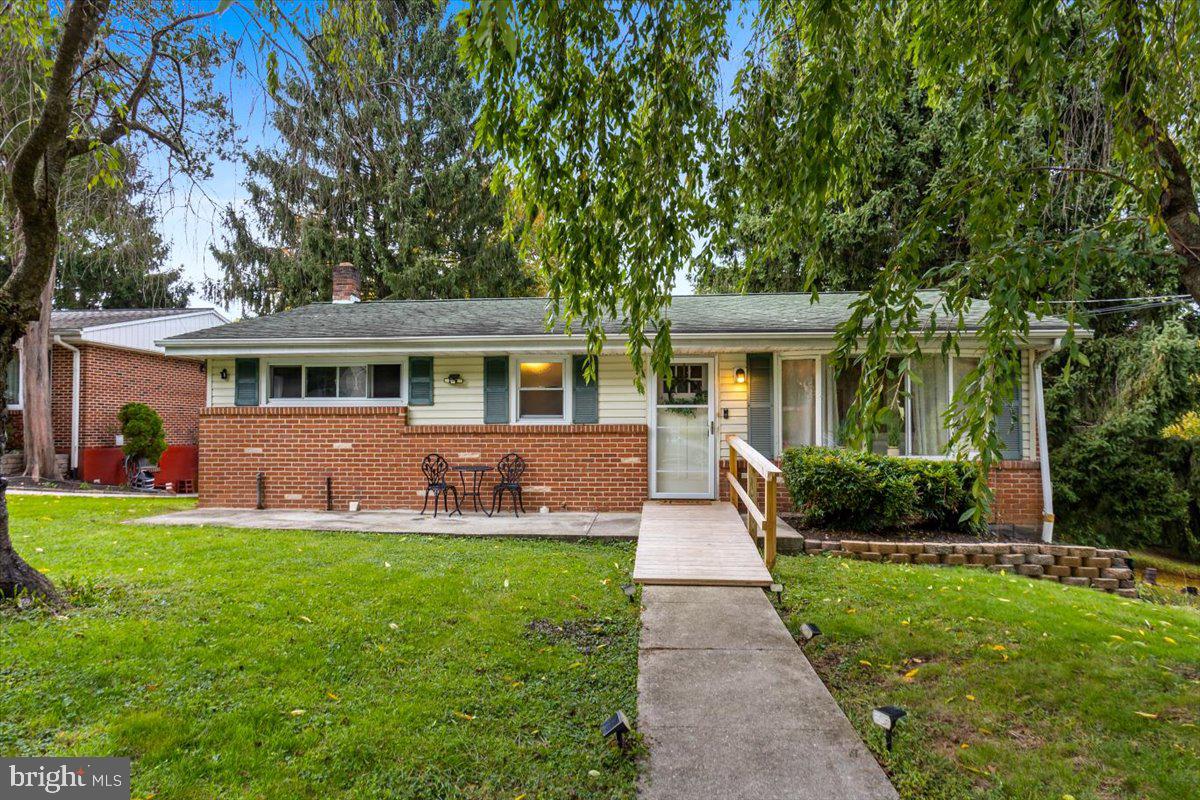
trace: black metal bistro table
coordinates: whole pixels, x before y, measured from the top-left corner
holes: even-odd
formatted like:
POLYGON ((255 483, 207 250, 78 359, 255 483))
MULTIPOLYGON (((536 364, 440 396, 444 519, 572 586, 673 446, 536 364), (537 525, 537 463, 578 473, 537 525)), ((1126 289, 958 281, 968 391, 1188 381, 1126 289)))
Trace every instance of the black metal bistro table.
POLYGON ((462 496, 464 500, 468 497, 472 498, 474 509, 477 513, 481 511, 490 517, 492 512, 485 506, 480 508, 480 488, 484 474, 494 470, 494 466, 486 465, 452 465, 451 468, 459 473, 463 489, 462 496), (467 491, 466 476, 469 472, 472 476, 472 486, 471 491, 467 491))

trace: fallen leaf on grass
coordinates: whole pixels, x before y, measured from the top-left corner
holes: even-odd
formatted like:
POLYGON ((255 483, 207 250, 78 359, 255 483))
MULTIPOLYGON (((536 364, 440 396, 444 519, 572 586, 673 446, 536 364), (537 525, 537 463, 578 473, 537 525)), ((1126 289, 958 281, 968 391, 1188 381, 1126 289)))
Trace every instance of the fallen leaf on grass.
POLYGON ((912 682, 920 670, 919 666, 918 668, 914 668, 905 673, 902 679, 907 682, 912 682))
POLYGON ((1178 643, 1174 639, 1168 636, 1164 636, 1163 639, 1166 642, 1173 645, 1178 643))
POLYGON ((872 666, 871 662, 867 660, 859 660, 858 664, 865 666, 872 666))
POLYGON ((1138 711, 1133 712, 1139 716, 1148 719, 1157 719, 1159 714, 1146 712, 1138 711))
POLYGON ((298 618, 303 622, 311 624, 312 620, 308 617, 301 614, 298 618))
POLYGON ((296 717, 301 716, 307 712, 303 709, 296 708, 289 712, 291 716, 296 717))
POLYGON ((327 691, 327 697, 335 701, 340 700, 339 696, 330 691, 327 691))
POLYGON ((475 719, 474 715, 470 715, 460 711, 455 710, 453 713, 455 717, 465 720, 469 721, 475 719))
POLYGON ((964 697, 969 701, 974 702, 977 698, 973 695, 968 694, 964 697))

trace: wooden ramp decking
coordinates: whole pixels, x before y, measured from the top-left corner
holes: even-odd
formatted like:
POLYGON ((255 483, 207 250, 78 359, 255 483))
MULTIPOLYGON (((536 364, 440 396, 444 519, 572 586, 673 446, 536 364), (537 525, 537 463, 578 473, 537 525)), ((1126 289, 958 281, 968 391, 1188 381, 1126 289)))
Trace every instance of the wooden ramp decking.
POLYGON ((729 502, 675 503, 650 501, 643 504, 633 576, 634 583, 670 585, 743 586, 768 587, 772 579, 740 516, 729 502))

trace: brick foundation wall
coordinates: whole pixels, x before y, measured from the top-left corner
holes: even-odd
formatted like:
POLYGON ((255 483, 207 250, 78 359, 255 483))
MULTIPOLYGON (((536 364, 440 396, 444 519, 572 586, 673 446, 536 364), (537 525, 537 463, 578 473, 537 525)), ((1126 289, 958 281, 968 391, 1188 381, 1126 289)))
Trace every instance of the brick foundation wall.
MULTIPOLYGON (((1041 477, 1039 461, 1003 461, 992 469, 989 482, 995 494, 991 527, 1002 530, 1040 530, 1042 515, 1041 477)), ((781 475, 777 500, 779 512, 792 511, 791 497, 781 475)), ((728 459, 723 459, 720 463, 719 475, 720 499, 728 501, 730 491, 726 475, 728 468, 728 459)), ((760 487, 758 501, 761 509, 763 503, 762 492, 760 487)))
MULTIPOLYGON (((204 409, 200 417, 200 506, 253 508, 256 503, 256 475, 263 472, 267 508, 325 509, 327 476, 333 476, 333 508, 345 511, 351 501, 358 501, 362 509, 421 508, 425 483, 419 464, 426 454, 436 452, 454 463, 494 464, 506 453, 516 451, 526 459, 529 468, 522 480, 527 511, 545 505, 554 510, 638 511, 648 494, 647 461, 648 428, 644 425, 451 425, 409 426, 404 407, 248 407, 204 409)), ((488 503, 495 473, 485 477, 481 489, 488 503)))
POLYGON ((996 528, 1040 529, 1042 518, 1042 496, 1040 466, 1038 461, 1003 461, 993 468, 989 476, 989 483, 994 493, 994 503, 991 524, 996 528))

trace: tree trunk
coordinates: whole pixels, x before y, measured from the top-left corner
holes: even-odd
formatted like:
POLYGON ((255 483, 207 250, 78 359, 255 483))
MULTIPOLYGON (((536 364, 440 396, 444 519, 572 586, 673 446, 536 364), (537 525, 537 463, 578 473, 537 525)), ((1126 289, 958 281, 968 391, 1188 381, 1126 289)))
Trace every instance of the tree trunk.
POLYGON ((6 479, 0 478, 0 596, 11 598, 22 596, 38 596, 55 606, 62 604, 62 599, 52 583, 41 573, 27 564, 16 552, 12 545, 9 529, 9 518, 6 493, 8 485, 6 479))
POLYGON ((57 480, 63 477, 58 469, 51 410, 50 367, 50 341, 51 311, 55 279, 53 267, 40 299, 40 313, 38 319, 28 324, 22 346, 22 374, 24 398, 23 413, 23 429, 26 475, 34 480, 57 480))

